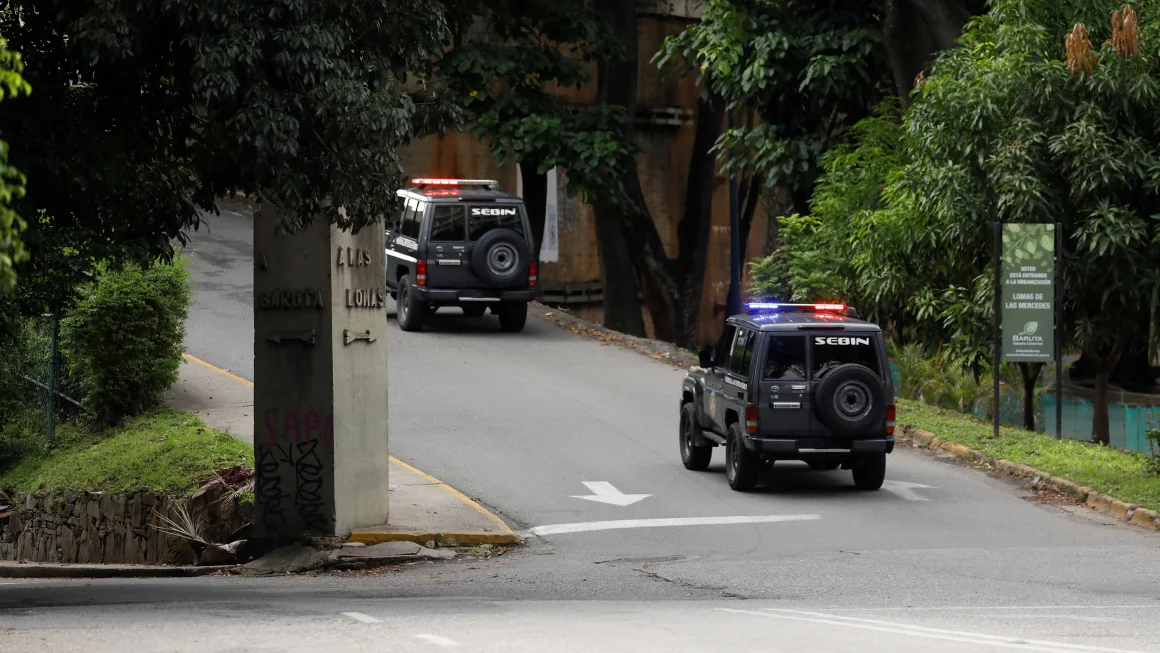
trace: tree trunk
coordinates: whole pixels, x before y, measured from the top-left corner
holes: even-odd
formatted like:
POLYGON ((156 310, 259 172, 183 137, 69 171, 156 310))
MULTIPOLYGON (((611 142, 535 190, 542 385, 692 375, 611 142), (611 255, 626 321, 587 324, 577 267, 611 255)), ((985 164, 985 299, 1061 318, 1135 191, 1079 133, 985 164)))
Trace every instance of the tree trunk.
POLYGON ((526 160, 521 162, 520 167, 525 207, 527 212, 532 231, 533 243, 532 258, 538 259, 544 236, 547 198, 547 174, 542 174, 537 172, 539 161, 533 160, 526 160))
POLYGON ((603 289, 604 326, 609 329, 638 337, 646 337, 646 331, 640 303, 640 286, 621 219, 610 212, 597 210, 595 223, 599 254, 604 278, 603 289))
POLYGON ((1110 443, 1110 434, 1108 404, 1108 389, 1111 372, 1117 365, 1123 353, 1126 338, 1125 333, 1121 331, 1115 338, 1109 354, 1105 357, 1101 356, 1094 346, 1085 348, 1085 353, 1092 362, 1095 373, 1095 391, 1093 411, 1092 442, 1106 445, 1110 443))
POLYGON ((1035 431, 1035 386, 1044 365, 1040 363, 1019 362, 1018 366, 1021 373, 1023 385, 1023 429, 1030 431, 1035 431))

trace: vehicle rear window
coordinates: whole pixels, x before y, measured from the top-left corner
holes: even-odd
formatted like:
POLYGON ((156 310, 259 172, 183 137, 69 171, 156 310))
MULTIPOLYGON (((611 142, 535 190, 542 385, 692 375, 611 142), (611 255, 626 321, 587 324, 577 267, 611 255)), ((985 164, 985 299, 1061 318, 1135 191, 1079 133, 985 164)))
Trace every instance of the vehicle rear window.
POLYGON ((528 236, 524 231, 520 208, 512 205, 476 205, 470 207, 469 218, 469 235, 472 242, 478 241, 484 234, 495 229, 508 229, 518 234, 526 240, 528 236))
POLYGON ((881 377, 881 371, 874 339, 871 335, 814 335, 813 340, 813 378, 819 378, 831 369, 846 364, 857 364, 867 367, 881 377))
POLYGON ((749 370, 752 357, 752 349, 753 339, 751 336, 752 332, 747 329, 741 329, 738 334, 734 343, 732 353, 730 365, 730 372, 743 377, 748 377, 749 370))
POLYGON ((432 219, 430 236, 429 240, 433 242, 462 242, 466 240, 466 228, 465 211, 463 205, 436 205, 432 219))
POLYGON ((804 336, 770 336, 767 340, 767 344, 763 376, 767 380, 782 380, 789 381, 806 380, 806 342, 804 336))

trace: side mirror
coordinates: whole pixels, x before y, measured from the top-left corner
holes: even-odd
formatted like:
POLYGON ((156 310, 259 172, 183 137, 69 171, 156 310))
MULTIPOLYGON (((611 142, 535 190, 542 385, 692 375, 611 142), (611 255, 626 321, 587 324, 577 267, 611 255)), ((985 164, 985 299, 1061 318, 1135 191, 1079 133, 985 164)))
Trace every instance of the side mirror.
POLYGON ((699 360, 699 366, 706 369, 710 369, 713 365, 712 354, 712 349, 707 347, 699 350, 698 354, 699 360))

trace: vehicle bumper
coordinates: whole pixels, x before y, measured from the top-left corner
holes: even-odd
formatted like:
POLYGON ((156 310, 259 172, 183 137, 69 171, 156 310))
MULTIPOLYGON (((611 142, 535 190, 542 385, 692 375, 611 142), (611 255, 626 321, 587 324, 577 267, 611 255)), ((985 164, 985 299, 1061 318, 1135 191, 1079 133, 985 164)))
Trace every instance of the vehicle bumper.
POLYGON ((778 458, 797 459, 808 456, 819 455, 855 456, 865 454, 890 453, 894 450, 895 440, 893 436, 850 439, 830 438, 823 440, 814 439, 746 438, 747 448, 758 453, 778 458))
POLYGON ((513 302, 532 302, 538 294, 535 290, 510 290, 498 291, 486 290, 434 289, 417 286, 413 286, 412 291, 418 301, 439 305, 454 305, 477 304, 484 305, 513 302))

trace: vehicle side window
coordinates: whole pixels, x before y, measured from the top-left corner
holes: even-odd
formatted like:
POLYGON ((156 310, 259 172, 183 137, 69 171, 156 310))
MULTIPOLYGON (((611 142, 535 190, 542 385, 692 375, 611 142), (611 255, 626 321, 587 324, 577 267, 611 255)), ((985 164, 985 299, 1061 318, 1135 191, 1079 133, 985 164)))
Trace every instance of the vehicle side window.
POLYGON ((748 368, 752 353, 752 332, 748 329, 741 329, 738 334, 734 343, 732 350, 729 369, 733 374, 747 377, 748 368))
POLYGON ((806 380, 806 340, 804 336, 768 336, 764 365, 763 378, 767 380, 788 381, 795 381, 806 380))
POLYGON ((429 240, 433 242, 462 242, 466 240, 466 224, 464 207, 460 205, 436 205, 434 212, 429 240))
POLYGON ((870 335, 855 335, 837 336, 814 336, 812 348, 813 362, 813 378, 820 378, 828 371, 841 365, 854 364, 865 366, 881 377, 881 370, 874 338, 870 335))
POLYGON ((474 205, 470 207, 469 218, 469 234, 471 242, 476 242, 487 232, 497 229, 508 229, 516 233, 526 240, 528 238, 523 226, 522 207, 514 205, 496 205, 474 205))
POLYGON ((400 231, 401 235, 415 239, 419 237, 422 215, 422 206, 416 200, 408 200, 408 204, 403 216, 402 226, 400 231))
POLYGON ((715 349, 714 358, 714 364, 718 367, 727 367, 728 359, 737 329, 733 324, 727 324, 715 349))
POLYGON ((391 218, 388 222, 386 228, 387 232, 393 232, 398 233, 401 227, 402 219, 406 209, 406 199, 400 205, 398 210, 393 213, 391 218))

